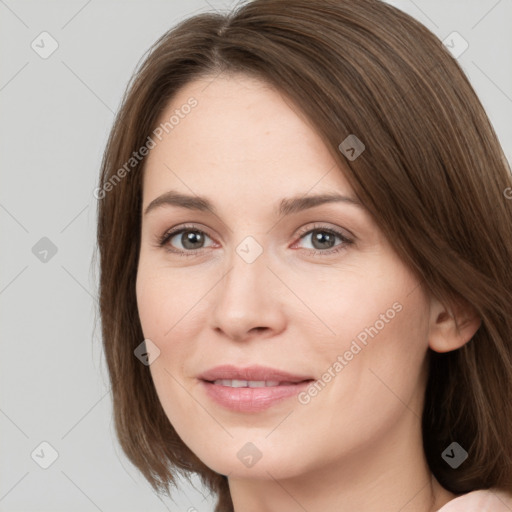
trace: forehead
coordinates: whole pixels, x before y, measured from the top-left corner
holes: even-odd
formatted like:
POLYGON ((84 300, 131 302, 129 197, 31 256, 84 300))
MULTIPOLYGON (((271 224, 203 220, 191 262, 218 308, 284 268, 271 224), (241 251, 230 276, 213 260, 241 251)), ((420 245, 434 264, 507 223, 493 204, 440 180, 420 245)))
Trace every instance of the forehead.
POLYGON ((217 193, 223 195, 272 195, 273 191, 280 196, 298 193, 305 193, 314 187, 314 192, 331 192, 335 190, 347 193, 351 190, 338 164, 320 137, 299 109, 284 95, 268 84, 255 78, 240 74, 205 78, 188 83, 176 93, 158 120, 160 139, 153 137, 157 145, 151 150, 145 167, 144 192, 146 199, 168 188, 190 191, 217 193))

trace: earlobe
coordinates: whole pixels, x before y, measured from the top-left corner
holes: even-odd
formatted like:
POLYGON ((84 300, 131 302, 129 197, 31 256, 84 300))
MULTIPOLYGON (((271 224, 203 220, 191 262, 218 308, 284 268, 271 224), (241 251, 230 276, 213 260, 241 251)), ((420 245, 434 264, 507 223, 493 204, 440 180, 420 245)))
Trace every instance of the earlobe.
POLYGON ((453 305, 449 308, 436 299, 432 297, 430 309, 429 346, 433 351, 442 353, 457 350, 470 341, 481 325, 481 319, 473 307, 468 303, 463 303, 459 302, 453 305))

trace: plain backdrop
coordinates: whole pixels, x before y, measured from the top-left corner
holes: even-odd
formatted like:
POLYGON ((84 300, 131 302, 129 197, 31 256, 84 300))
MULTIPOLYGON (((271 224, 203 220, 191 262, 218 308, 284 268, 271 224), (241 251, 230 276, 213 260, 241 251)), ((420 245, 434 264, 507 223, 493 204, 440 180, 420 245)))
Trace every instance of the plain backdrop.
MULTIPOLYGON (((106 139, 126 85, 141 57, 155 40, 182 19, 200 11, 229 9, 236 2, 207 0, 155 0, 143 1, 83 0, 26 1, 0 0, 0 143, 1 165, 0 220, 2 231, 0 274, 1 353, 0 362, 0 511, 51 512, 125 511, 213 511, 213 500, 202 487, 184 485, 173 501, 158 497, 122 453, 113 432, 109 383, 98 330, 94 331, 97 300, 91 260, 95 247, 96 200, 93 196, 106 139)), ((462 37, 457 44, 470 45, 458 58, 486 109, 510 161, 512 156, 512 0, 398 0, 390 2, 420 20, 443 41, 455 31, 462 37)))

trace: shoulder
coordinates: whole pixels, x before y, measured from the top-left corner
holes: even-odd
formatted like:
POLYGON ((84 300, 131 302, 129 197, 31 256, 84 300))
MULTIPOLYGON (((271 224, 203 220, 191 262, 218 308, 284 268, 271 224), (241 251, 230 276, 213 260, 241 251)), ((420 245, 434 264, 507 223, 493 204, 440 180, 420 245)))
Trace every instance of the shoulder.
POLYGON ((507 492, 492 488, 490 489, 473 491, 457 497, 439 509, 438 512, 510 512, 512 509, 512 492, 507 492))

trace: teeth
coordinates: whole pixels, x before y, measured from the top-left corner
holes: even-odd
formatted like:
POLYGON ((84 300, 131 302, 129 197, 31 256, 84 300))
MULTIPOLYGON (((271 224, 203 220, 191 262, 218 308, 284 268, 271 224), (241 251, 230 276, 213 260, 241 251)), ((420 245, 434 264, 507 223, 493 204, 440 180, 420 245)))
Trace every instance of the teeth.
POLYGON ((244 387, 256 388, 259 387, 270 387, 277 386, 281 384, 289 384, 287 383, 281 383, 278 381, 256 381, 238 380, 234 379, 232 380, 224 379, 214 381, 214 384, 224 386, 237 388, 244 387))
MULTIPOLYGON (((266 385, 265 381, 247 381, 247 386, 252 388, 261 387, 266 387, 266 385)), ((276 385, 278 384, 273 384, 272 382, 272 385, 276 385)))

